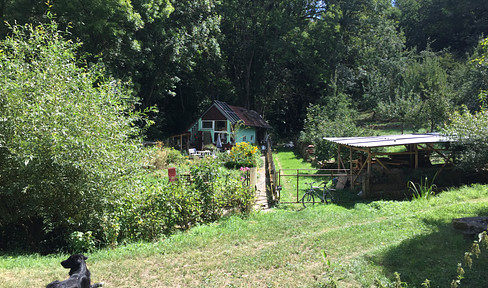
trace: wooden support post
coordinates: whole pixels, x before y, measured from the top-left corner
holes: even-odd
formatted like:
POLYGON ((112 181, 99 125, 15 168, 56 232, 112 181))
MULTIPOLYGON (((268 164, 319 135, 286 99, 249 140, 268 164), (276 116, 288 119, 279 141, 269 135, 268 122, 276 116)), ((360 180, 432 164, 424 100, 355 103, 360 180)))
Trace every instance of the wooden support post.
POLYGON ((368 164, 367 165, 367 173, 365 181, 365 191, 363 191, 364 195, 364 197, 368 197, 370 194, 371 187, 370 189, 371 181, 371 163, 372 159, 371 148, 368 148, 368 155, 367 160, 368 164))
POLYGON ((299 169, 297 169, 297 204, 299 201, 299 169))
POLYGON ((415 164, 415 169, 418 169, 419 163, 418 147, 417 144, 415 144, 413 145, 414 149, 415 164))
POLYGON ((412 144, 410 144, 407 146, 408 150, 407 151, 409 154, 408 153, 409 157, 409 168, 413 168, 415 167, 414 162, 415 162, 414 153, 414 149, 412 144))
POLYGON ((350 182, 351 188, 354 188, 353 171, 353 166, 352 151, 352 147, 350 147, 350 182))
POLYGON ((338 170, 342 168, 340 166, 341 160, 340 152, 341 148, 341 144, 338 144, 338 151, 337 155, 338 153, 337 160, 338 170))
POLYGON ((249 171, 249 186, 252 188, 256 188, 257 186, 257 167, 252 167, 249 171))

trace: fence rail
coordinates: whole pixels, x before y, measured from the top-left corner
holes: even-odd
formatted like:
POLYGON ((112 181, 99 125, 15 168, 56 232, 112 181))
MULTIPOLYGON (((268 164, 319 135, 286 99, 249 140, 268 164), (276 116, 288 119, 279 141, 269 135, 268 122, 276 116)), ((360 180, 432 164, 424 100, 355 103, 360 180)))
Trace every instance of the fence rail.
POLYGON ((280 169, 277 174, 277 184, 276 188, 277 192, 277 198, 280 199, 284 181, 281 179, 288 177, 296 177, 296 201, 279 201, 282 203, 298 203, 300 199, 300 179, 314 177, 322 177, 341 178, 346 180, 349 175, 349 169, 280 169), (310 171, 313 173, 305 173, 305 171, 310 171), (291 174, 291 171, 296 172, 291 174))

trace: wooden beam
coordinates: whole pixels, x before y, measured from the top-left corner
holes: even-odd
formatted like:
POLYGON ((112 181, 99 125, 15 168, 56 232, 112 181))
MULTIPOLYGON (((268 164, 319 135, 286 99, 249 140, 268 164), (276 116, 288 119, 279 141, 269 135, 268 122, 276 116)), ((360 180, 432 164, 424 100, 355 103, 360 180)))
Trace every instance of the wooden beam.
POLYGON ((353 173, 353 168, 352 151, 352 147, 350 147, 350 176, 351 188, 354 188, 353 173))
MULTIPOLYGON (((440 149, 436 149, 432 146, 430 145, 432 144, 426 144, 426 145, 443 158, 444 158, 445 162, 445 163, 449 162, 451 157, 449 156, 446 157, 445 155, 440 152, 441 151, 440 149)), ((444 151, 450 151, 448 150, 441 150, 444 151)))
POLYGON ((341 160, 340 152, 341 148, 341 144, 338 144, 338 151, 337 153, 338 157, 337 155, 338 170, 342 169, 341 168, 340 166, 341 160))
POLYGON ((362 164, 359 170, 356 174, 355 176, 356 176, 353 180, 355 181, 360 175, 364 168, 368 163, 369 162, 369 158, 368 157, 370 156, 367 156, 366 160, 362 164))
POLYGON ((365 187, 364 196, 367 197, 369 196, 371 188, 370 189, 371 179, 371 160, 372 162, 371 148, 368 148, 367 168, 367 175, 365 181, 365 187))
POLYGON ((376 160, 382 167, 388 171, 390 171, 390 169, 383 163, 378 159, 380 158, 376 158, 376 160))
POLYGON ((418 149, 416 144, 413 145, 413 146, 415 154, 415 169, 418 169, 419 164, 418 149))

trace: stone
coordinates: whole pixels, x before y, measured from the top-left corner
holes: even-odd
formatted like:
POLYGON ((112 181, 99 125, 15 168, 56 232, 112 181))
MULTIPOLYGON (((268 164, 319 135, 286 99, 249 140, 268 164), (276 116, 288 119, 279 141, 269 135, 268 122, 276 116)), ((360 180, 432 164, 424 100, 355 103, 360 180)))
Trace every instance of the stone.
POLYGON ((467 236, 474 236, 488 229, 488 216, 480 216, 478 217, 470 217, 453 219, 452 222, 453 226, 455 229, 460 231, 467 236))

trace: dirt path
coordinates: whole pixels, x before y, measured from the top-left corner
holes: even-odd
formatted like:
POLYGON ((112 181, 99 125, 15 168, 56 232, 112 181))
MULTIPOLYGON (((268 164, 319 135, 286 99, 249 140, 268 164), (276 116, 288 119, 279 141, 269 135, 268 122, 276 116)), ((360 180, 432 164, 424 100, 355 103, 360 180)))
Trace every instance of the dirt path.
MULTIPOLYGON (((255 209, 258 210, 268 210, 269 208, 266 191, 266 177, 265 166, 263 165, 264 166, 258 168, 257 174, 256 195, 256 200, 255 209)), ((264 155, 262 158, 264 162, 264 155)))

